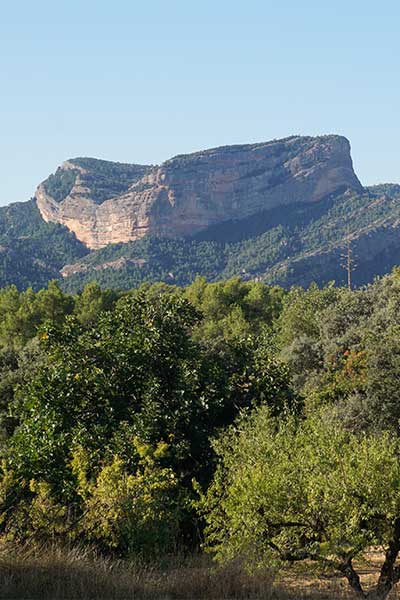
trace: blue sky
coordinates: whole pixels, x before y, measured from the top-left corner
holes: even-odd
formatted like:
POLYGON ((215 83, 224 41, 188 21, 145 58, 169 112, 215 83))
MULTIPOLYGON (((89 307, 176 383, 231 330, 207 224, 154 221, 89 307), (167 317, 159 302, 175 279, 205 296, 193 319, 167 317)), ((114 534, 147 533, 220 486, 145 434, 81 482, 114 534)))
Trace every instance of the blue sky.
POLYGON ((333 2, 306 0, 245 0, 149 0, 18 1, 0 3, 0 204, 26 200, 33 195, 36 185, 68 157, 91 156, 127 162, 158 163, 174 155, 213 146, 260 141, 296 134, 340 133, 350 138, 356 171, 365 185, 386 181, 400 182, 400 102, 399 51, 400 3, 394 1, 340 0, 333 2))

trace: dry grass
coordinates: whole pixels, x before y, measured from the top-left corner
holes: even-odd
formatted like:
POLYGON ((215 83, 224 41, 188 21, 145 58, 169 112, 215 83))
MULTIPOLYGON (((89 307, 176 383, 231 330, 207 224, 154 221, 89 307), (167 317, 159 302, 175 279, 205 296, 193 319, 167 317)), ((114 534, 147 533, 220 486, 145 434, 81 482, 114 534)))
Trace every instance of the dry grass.
MULTIPOLYGON (((288 569, 276 579, 272 571, 266 571, 251 577, 237 563, 222 569, 215 567, 207 557, 200 556, 185 560, 176 558, 164 564, 152 568, 140 566, 124 561, 105 559, 88 550, 76 549, 65 550, 54 548, 40 551, 30 548, 23 549, 3 544, 0 548, 0 598, 10 600, 126 600, 130 599, 145 600, 337 600, 347 600, 352 598, 345 581, 330 574, 303 568, 288 569)), ((364 581, 372 581, 375 576, 378 556, 372 553, 370 562, 362 566, 364 581)), ((398 598, 395 591, 390 598, 398 598)))
POLYGON ((142 600, 231 599, 272 599, 273 577, 269 571, 254 578, 250 577, 237 564, 225 569, 218 569, 202 556, 189 560, 171 561, 163 567, 141 567, 121 561, 113 561, 102 558, 89 551, 54 549, 40 552, 3 546, 0 551, 0 595, 1 599, 58 600, 88 600, 92 599, 117 600, 138 599, 142 600))

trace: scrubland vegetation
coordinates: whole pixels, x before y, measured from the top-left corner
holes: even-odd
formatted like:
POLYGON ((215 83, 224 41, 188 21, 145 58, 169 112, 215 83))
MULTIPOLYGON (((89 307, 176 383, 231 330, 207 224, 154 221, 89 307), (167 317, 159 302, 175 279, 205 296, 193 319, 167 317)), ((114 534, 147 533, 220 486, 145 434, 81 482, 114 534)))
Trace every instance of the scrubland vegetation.
POLYGON ((394 593, 400 574, 397 560, 400 547, 400 272, 396 270, 367 287, 355 291, 331 286, 289 290, 236 279, 210 284, 200 277, 187 288, 152 283, 128 292, 106 291, 91 283, 77 296, 68 296, 54 282, 39 292, 8 287, 0 291, 0 416, 1 438, 0 503, 0 570, 2 598, 330 598, 351 597, 383 599, 394 593), (373 569, 366 566, 373 555, 373 569))

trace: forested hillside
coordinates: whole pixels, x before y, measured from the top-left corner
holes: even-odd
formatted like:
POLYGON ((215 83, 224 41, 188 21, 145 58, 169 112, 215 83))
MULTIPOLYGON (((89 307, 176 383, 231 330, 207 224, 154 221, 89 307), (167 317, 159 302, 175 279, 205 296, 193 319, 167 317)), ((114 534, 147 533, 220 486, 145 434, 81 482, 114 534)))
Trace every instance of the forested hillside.
POLYGON ((396 562, 400 546, 399 378, 400 366, 400 273, 396 270, 359 291, 329 286, 285 290, 258 282, 244 282, 237 278, 212 284, 199 277, 185 289, 159 282, 123 292, 102 289, 93 282, 75 297, 62 292, 57 281, 37 293, 9 287, 0 291, 0 422, 1 426, 0 529, 2 540, 19 544, 66 544, 95 548, 104 555, 145 562, 205 548, 220 563, 248 565, 254 578, 259 568, 275 570, 300 561, 340 573, 361 598, 360 562, 371 547, 385 548, 374 598, 384 599, 398 580, 396 562))
POLYGON ((66 262, 75 261, 86 255, 88 251, 80 241, 63 226, 52 223, 45 223, 38 210, 34 199, 24 203, 17 203, 4 207, 0 207, 0 286, 14 284, 20 289, 25 289, 31 286, 37 290, 48 284, 51 279, 60 279, 60 270, 66 262))
POLYGON ((216 281, 239 275, 245 280, 254 279, 288 287, 294 284, 306 286, 314 281, 321 285, 333 280, 339 285, 345 283, 347 275, 342 266, 342 256, 350 243, 356 265, 353 275, 353 284, 358 286, 372 281, 375 276, 387 273, 400 262, 400 250, 398 225, 400 213, 400 187, 395 185, 369 187, 363 195, 348 193, 340 197, 328 198, 314 205, 300 204, 264 212, 244 220, 229 222, 213 227, 191 238, 172 239, 147 237, 137 241, 123 244, 111 244, 102 249, 91 252, 63 226, 43 221, 33 201, 0 208, 0 285, 15 284, 21 290, 31 286, 38 290, 51 279, 59 279, 63 288, 72 293, 80 291, 86 283, 94 280, 104 287, 127 289, 145 282, 161 281, 178 285, 189 285, 199 274, 211 281, 216 281))
POLYGON ((287 206, 262 213, 244 220, 214 226, 190 239, 161 239, 147 238, 125 244, 110 245, 89 255, 77 263, 63 270, 65 275, 64 288, 70 291, 77 291, 87 282, 94 280, 102 285, 127 289, 142 282, 163 281, 180 285, 189 285, 198 274, 212 281, 221 280, 238 275, 245 279, 254 279, 284 286, 299 285, 307 286, 313 281, 321 285, 333 281, 340 285, 346 281, 347 275, 342 266, 342 255, 350 243, 356 265, 353 275, 353 283, 357 286, 371 282, 376 275, 384 275, 400 262, 399 224, 400 210, 400 188, 394 185, 368 188, 363 195, 348 193, 340 197, 330 197, 314 205, 302 204, 287 206))

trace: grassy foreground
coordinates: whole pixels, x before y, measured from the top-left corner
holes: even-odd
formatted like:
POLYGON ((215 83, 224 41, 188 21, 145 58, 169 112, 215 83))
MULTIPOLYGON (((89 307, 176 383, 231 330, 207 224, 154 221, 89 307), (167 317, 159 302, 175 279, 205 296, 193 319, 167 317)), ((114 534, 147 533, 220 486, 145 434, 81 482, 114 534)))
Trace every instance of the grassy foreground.
MULTIPOLYGON (((0 599, 15 600, 62 600, 90 600, 125 600, 129 599, 148 600, 226 600, 230 599, 269 600, 335 600, 352 598, 346 587, 346 582, 331 575, 291 569, 277 577, 270 570, 251 577, 237 563, 224 568, 217 568, 208 557, 201 556, 188 559, 175 559, 155 567, 140 567, 128 562, 102 558, 92 552, 80 549, 64 550, 57 548, 38 551, 31 548, 23 549, 5 545, 0 547, 0 599)), ((373 559, 370 565, 366 565, 364 576, 369 578, 374 576, 373 559)), ((396 591, 390 598, 397 598, 396 591)))

